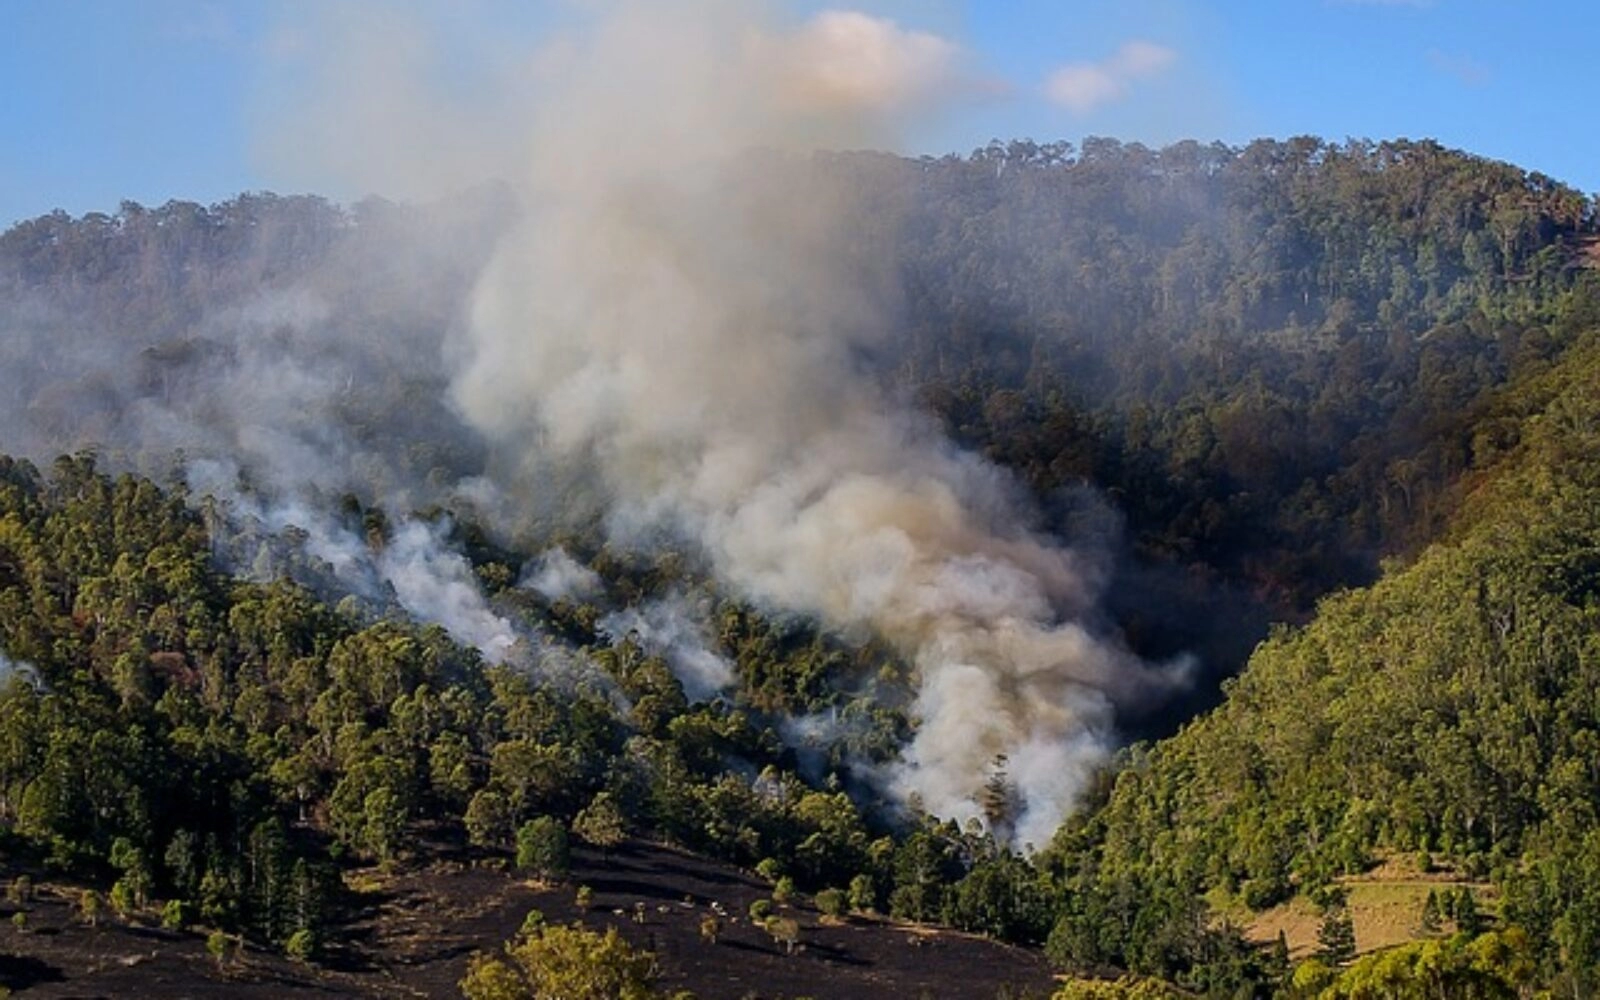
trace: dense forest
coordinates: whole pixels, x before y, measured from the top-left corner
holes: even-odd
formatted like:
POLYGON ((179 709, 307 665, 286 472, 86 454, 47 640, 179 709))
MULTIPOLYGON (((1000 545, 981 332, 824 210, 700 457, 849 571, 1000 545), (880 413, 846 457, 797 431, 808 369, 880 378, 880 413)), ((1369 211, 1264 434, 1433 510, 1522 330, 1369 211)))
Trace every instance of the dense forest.
MULTIPOLYGON (((940 923, 1041 949, 1076 981, 1062 996, 1586 996, 1600 990, 1600 722, 1593 696, 1600 585, 1600 288, 1595 201, 1544 176, 1418 141, 1327 143, 1305 138, 1245 146, 997 143, 961 158, 821 154, 803 164, 859 198, 848 251, 893 272, 895 324, 854 362, 1015 480, 1049 532, 1087 551, 1106 578, 1106 623, 1142 656, 1199 655, 1188 691, 1120 708, 1126 744, 1050 843, 1015 851, 1016 789, 998 759, 977 820, 957 824, 885 795, 885 772, 917 730, 915 666, 888 641, 748 599, 681 538, 618 542, 585 470, 509 461, 465 422, 446 391, 448 348, 477 272, 520 209, 498 188, 424 208, 270 195, 28 221, 0 236, 0 325, 7 378, 0 472, 0 846, 14 869, 62 872, 119 912, 242 935, 315 961, 338 957, 347 871, 359 864, 409 865, 450 844, 559 880, 571 838, 602 848, 641 835, 759 871, 780 899, 812 893, 819 907, 940 923), (1352 881, 1388 865, 1429 887, 1406 943, 1357 949, 1352 881), (1267 913, 1314 909, 1316 947, 1255 932, 1267 913)), ((588 949, 631 968, 616 944, 535 926, 464 985, 476 997, 532 991, 541 948, 588 949)))

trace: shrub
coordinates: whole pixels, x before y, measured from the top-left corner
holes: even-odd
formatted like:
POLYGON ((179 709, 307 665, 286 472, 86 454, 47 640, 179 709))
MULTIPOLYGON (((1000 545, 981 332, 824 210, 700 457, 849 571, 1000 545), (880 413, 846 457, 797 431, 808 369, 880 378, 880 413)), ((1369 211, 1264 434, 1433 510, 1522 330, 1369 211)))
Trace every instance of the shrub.
POLYGON ((288 957, 299 962, 310 962, 317 950, 317 940, 315 934, 311 930, 302 928, 291 935, 285 945, 285 952, 288 957))
POLYGON ((168 901, 163 907, 161 915, 161 923, 164 928, 171 930, 179 930, 188 923, 190 918, 189 907, 183 900, 174 899, 168 901))
POLYGON ((822 913, 831 917, 842 917, 848 910, 846 895, 844 891, 837 888, 828 888, 818 893, 815 898, 817 909, 822 913))
POLYGON ((772 893, 773 901, 779 904, 788 904, 792 899, 795 892, 795 886, 792 878, 785 876, 777 880, 772 893))

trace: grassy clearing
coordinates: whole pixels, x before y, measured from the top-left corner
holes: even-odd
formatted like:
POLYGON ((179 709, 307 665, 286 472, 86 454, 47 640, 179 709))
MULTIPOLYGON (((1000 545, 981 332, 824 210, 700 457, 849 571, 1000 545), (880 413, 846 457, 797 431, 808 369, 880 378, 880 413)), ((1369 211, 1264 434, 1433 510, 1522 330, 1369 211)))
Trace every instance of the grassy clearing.
MULTIPOLYGON (((1427 875, 1382 867, 1364 875, 1340 880, 1348 893, 1348 905, 1354 925, 1358 955, 1387 948, 1424 936, 1419 920, 1429 891, 1444 892, 1462 887, 1471 888, 1481 915, 1491 920, 1498 911, 1499 897, 1494 885, 1455 879, 1446 873, 1427 875)), ((1282 931, 1294 960, 1307 958, 1317 950, 1322 914, 1308 899, 1298 897, 1258 914, 1229 914, 1253 942, 1272 943, 1282 931)), ((1447 921, 1441 933, 1453 929, 1447 921)))

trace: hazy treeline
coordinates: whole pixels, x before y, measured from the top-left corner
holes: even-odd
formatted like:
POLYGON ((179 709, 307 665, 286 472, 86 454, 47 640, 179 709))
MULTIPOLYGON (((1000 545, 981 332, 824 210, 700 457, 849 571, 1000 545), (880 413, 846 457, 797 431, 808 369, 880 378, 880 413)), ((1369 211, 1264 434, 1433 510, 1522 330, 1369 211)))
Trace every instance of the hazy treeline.
POLYGON ((152 210, 127 202, 116 215, 91 214, 75 220, 59 213, 19 224, 0 237, 0 326, 6 330, 8 448, 38 458, 92 446, 120 464, 168 475, 181 454, 246 466, 259 490, 292 490, 307 485, 397 497, 481 472, 483 453, 445 403, 441 352, 446 332, 461 321, 464 299, 509 206, 491 190, 446 204, 420 210, 372 200, 345 209, 311 196, 246 195, 210 208, 178 201, 152 210))
MULTIPOLYGON (((1549 357, 1589 315, 1582 267, 1595 227, 1593 202, 1548 178, 1422 142, 1329 144, 1310 138, 1232 148, 1188 142, 1159 150, 1104 139, 1071 144, 997 143, 963 158, 908 160, 876 154, 821 155, 810 168, 838 178, 870 209, 854 217, 853 252, 896 271, 888 329, 856 360, 935 411, 959 440, 1016 471, 1044 498, 1085 482, 1109 495, 1142 546, 1166 559, 1204 564, 1300 600, 1372 571, 1377 555, 1427 540, 1450 508, 1445 488, 1469 464, 1472 443, 1461 415, 1519 365, 1549 357)), ((60 213, 21 224, 0 237, 10 450, 42 457, 89 444, 163 474, 175 449, 243 464, 259 489, 325 481, 375 499, 448 492, 493 460, 446 396, 455 329, 481 265, 518 212, 509 191, 491 190, 419 210, 372 201, 345 210, 311 197, 247 196, 209 209, 185 203, 72 219, 60 213)), ((580 488, 551 503, 549 484, 518 494, 522 512, 594 508, 580 488)))
POLYGON ((1423 142, 1331 143, 1306 138, 1234 148, 1185 143, 1159 150, 1105 140, 1066 145, 996 144, 965 159, 901 165, 883 190, 910 201, 898 251, 908 296, 901 378, 944 416, 958 438, 1022 473, 1041 494, 1084 479, 1111 493, 1142 545, 1175 559, 1217 567, 1304 608, 1331 583, 1366 579, 1382 553, 1407 550, 1432 536, 1451 507, 1447 487, 1473 460, 1472 410, 1483 392, 1523 366, 1548 358, 1594 315, 1585 264, 1597 224, 1592 200, 1548 178, 1423 142))

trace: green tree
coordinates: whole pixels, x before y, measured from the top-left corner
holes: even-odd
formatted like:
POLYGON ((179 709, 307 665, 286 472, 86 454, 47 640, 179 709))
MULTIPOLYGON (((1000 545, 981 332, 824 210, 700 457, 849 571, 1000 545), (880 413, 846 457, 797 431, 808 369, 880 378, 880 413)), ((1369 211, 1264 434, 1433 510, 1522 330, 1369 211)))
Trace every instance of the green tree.
POLYGON ((580 811, 573 821, 572 831, 586 842, 606 852, 622 843, 626 836, 624 817, 609 792, 602 791, 596 794, 590 804, 580 811))
POLYGON ((1435 934, 1440 930, 1442 922, 1438 895, 1436 890, 1430 888, 1422 906, 1419 918, 1419 931, 1425 935, 1435 934))
POLYGON ((363 801, 363 817, 361 842, 367 854, 385 863, 392 861, 397 855, 403 843, 408 818, 406 804, 393 789, 385 784, 368 793, 363 801))
POLYGON ((1454 920, 1458 931, 1470 935, 1476 935, 1482 931, 1483 920, 1479 912, 1474 894, 1469 887, 1463 886, 1457 890, 1454 908, 1454 920))
POLYGON ((796 891, 793 879, 787 876, 781 876, 774 885, 772 892, 772 898, 775 903, 786 904, 792 900, 796 891))
POLYGON ((80 894, 77 908, 80 919, 91 927, 96 927, 103 910, 102 898, 99 893, 91 889, 85 889, 80 894))
POLYGON ((464 819, 470 842, 476 846, 492 848, 502 847, 510 840, 514 814, 509 801, 499 790, 491 787, 482 789, 473 795, 468 804, 464 819))
POLYGON ((829 888, 816 893, 815 902, 818 910, 825 915, 837 918, 845 915, 849 908, 846 894, 843 890, 836 888, 829 888))
POLYGON ((566 828, 553 817, 544 816, 529 821, 518 829, 516 839, 516 866, 542 879, 563 879, 570 872, 570 851, 566 828))
POLYGON ((167 901, 162 908, 161 915, 161 924, 164 929, 171 930, 180 930, 189 923, 189 908, 183 900, 173 899, 167 901))
POLYGON ((1051 995, 1051 1000, 1180 1000, 1185 995, 1173 987, 1159 980, 1131 975, 1115 980, 1070 980, 1051 995))
POLYGON ((214 930, 206 937, 206 949, 216 962, 219 969, 224 968, 230 939, 226 933, 220 930, 214 930))
POLYGON ((308 929, 300 929, 291 934, 284 945, 286 955, 297 962, 306 963, 311 961, 317 952, 318 944, 315 933, 308 929))
POLYGON ((507 945, 504 957, 476 955, 459 987, 470 1000, 509 1000, 531 997, 535 1000, 653 1000, 660 995, 655 990, 655 960, 651 954, 633 949, 611 927, 602 935, 577 925, 543 925, 507 945))
POLYGON ((877 892, 873 878, 869 875, 862 873, 852 877, 849 888, 849 903, 851 908, 857 912, 865 913, 873 911, 877 905, 877 892))
POLYGON ((125 880, 120 879, 113 883, 108 897, 112 909, 118 916, 126 918, 132 915, 138 908, 132 891, 125 880))
POLYGON ((1330 965, 1339 965, 1354 957, 1356 950, 1356 941, 1353 920, 1348 907, 1342 904, 1328 907, 1318 928, 1318 958, 1330 965))

